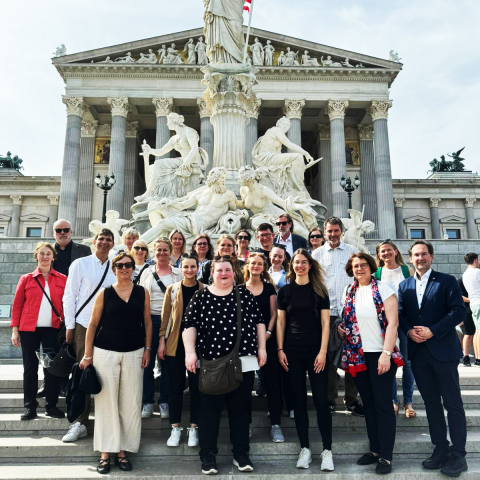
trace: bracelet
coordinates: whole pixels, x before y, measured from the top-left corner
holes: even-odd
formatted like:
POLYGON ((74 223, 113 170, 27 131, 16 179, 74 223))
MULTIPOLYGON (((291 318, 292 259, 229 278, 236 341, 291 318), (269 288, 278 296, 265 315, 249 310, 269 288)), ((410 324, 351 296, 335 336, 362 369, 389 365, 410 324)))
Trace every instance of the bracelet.
POLYGON ((268 330, 266 330, 266 334, 269 334, 271 337, 272 333, 272 332, 268 330))
POLYGON ((145 350, 151 350, 151 347, 145 347, 145 350))
POLYGON ((90 357, 84 356, 83 359, 86 360, 90 360, 94 357, 90 356, 90 357))
POLYGON ((279 349, 278 348, 277 353, 284 350, 283 348, 279 349))

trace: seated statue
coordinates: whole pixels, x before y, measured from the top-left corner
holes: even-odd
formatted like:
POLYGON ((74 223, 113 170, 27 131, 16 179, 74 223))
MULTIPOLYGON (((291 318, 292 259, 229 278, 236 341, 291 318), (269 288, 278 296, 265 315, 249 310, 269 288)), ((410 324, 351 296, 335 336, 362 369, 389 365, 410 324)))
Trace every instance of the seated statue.
POLYGON ((302 54, 302 65, 305 66, 319 67, 318 60, 309 56, 309 51, 307 50, 306 49, 303 56, 302 54))
MULTIPOLYGON (((183 198, 172 200, 165 198, 158 203, 160 208, 176 208, 179 212, 169 215, 162 219, 148 231, 141 235, 140 239, 150 243, 160 236, 167 234, 176 228, 187 236, 194 236, 216 226, 222 216, 230 210, 236 211, 237 199, 235 193, 227 189, 225 184, 227 171, 224 167, 216 167, 211 170, 207 178, 206 185, 191 192, 183 198), (198 205, 194 212, 181 212, 194 206, 198 205)), ((134 216, 135 220, 147 212, 143 212, 134 216)))
POLYGON ((110 59, 110 56, 107 56, 105 60, 97 62, 98 63, 114 63, 113 60, 110 59))
POLYGON ((142 64, 156 64, 157 62, 157 58, 155 54, 152 49, 149 49, 147 54, 141 53, 140 54, 140 58, 137 62, 137 63, 142 64))
POLYGON ((127 52, 126 56, 122 57, 118 57, 115 59, 115 63, 135 63, 135 59, 131 56, 131 52, 127 52))
POLYGON ((363 221, 363 212, 353 209, 346 210, 350 214, 350 219, 341 219, 346 229, 342 240, 346 243, 354 246, 364 253, 369 253, 369 251, 365 241, 364 235, 374 232, 375 226, 372 221, 368 220, 363 221))
POLYGON ((178 151, 181 156, 176 158, 165 158, 156 160, 151 169, 151 173, 146 192, 142 195, 135 198, 136 202, 158 200, 164 198, 178 198, 195 189, 204 177, 204 172, 209 162, 208 153, 199 147, 199 135, 194 129, 184 125, 184 117, 175 113, 171 113, 166 117, 169 130, 173 130, 177 133, 160 149, 153 149, 144 142, 142 149, 144 153, 160 157, 173 150, 178 151))
POLYGON ((170 47, 167 50, 166 56, 165 56, 163 60, 163 64, 171 64, 173 65, 178 64, 182 64, 184 63, 181 57, 178 52, 179 51, 175 49, 175 45, 173 42, 170 47))
POLYGON ((290 47, 287 47, 287 51, 285 55, 285 57, 283 61, 282 66, 298 66, 300 65, 297 59, 298 55, 299 52, 297 52, 291 51, 290 47))
POLYGON ((324 61, 323 56, 321 56, 321 60, 322 66, 327 67, 342 67, 342 64, 338 62, 334 62, 331 58, 331 56, 327 56, 327 57, 324 61))

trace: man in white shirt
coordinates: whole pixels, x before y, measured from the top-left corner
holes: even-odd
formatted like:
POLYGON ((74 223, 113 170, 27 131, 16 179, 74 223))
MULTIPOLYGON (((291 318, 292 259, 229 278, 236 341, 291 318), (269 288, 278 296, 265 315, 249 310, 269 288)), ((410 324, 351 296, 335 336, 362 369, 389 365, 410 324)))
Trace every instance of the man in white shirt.
MULTIPOLYGON (((94 238, 95 254, 90 256, 75 260, 71 265, 63 299, 67 343, 75 343, 77 362, 81 361, 85 351, 85 338, 96 295, 89 299, 92 294, 97 288, 103 277, 103 281, 97 292, 102 288, 110 286, 116 281, 116 277, 112 270, 108 255, 114 244, 114 235, 109 229, 102 229, 94 238)), ((73 442, 87 435, 87 424, 91 407, 90 396, 86 395, 85 409, 81 416, 71 425, 69 430, 62 440, 66 442, 73 442)))
POLYGON ((307 243, 306 239, 298 235, 293 234, 293 219, 287 214, 283 214, 278 217, 276 221, 276 225, 278 230, 278 234, 274 240, 274 244, 286 245, 286 250, 290 257, 291 257, 296 250, 300 248, 307 248, 307 243))
POLYGON ((468 295, 473 320, 476 330, 473 339, 473 344, 475 356, 475 362, 474 366, 480 367, 480 263, 478 254, 474 253, 467 253, 464 258, 467 264, 467 268, 462 277, 463 283, 468 295))
MULTIPOLYGON (((344 228, 342 221, 337 217, 330 217, 324 223, 324 234, 326 242, 323 246, 316 249, 312 252, 313 258, 318 261, 323 268, 326 274, 325 279, 329 294, 330 306, 330 325, 333 325, 341 313, 343 307, 342 300, 342 295, 346 286, 352 284, 352 279, 346 274, 345 267, 352 254, 360 252, 357 248, 343 242, 341 238, 344 228)), ((352 376, 348 372, 345 375, 345 393, 344 400, 346 411, 350 412, 355 415, 364 416, 364 411, 362 406, 358 400, 358 391, 356 387, 352 376)), ((338 396, 337 379, 337 368, 330 362, 328 385, 328 398, 332 414, 335 410, 336 400, 338 396)))

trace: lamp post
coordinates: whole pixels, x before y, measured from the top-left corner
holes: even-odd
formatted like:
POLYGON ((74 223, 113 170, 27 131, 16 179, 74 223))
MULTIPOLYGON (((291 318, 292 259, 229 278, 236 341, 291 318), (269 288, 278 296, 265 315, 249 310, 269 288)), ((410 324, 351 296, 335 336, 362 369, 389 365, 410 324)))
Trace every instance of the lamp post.
POLYGON ((102 219, 102 223, 106 223, 107 196, 109 192, 116 182, 115 178, 113 173, 111 176, 105 175, 103 184, 101 177, 99 172, 94 180, 97 187, 103 190, 104 199, 103 206, 102 219))
POLYGON ((353 183, 350 177, 345 177, 345 175, 342 175, 340 182, 339 182, 345 192, 347 192, 348 197, 349 209, 352 209, 352 194, 360 185, 360 179, 358 175, 356 175, 354 180, 353 183))

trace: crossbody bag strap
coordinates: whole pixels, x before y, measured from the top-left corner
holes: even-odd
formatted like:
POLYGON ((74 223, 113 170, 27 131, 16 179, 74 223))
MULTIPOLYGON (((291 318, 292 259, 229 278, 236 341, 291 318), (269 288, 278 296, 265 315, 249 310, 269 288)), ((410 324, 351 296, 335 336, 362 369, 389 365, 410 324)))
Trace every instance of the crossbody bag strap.
POLYGON ((95 289, 86 301, 75 314, 75 318, 77 318, 90 301, 92 300, 100 288, 104 281, 108 272, 109 267, 110 263, 110 259, 109 261, 108 259, 106 267, 101 280, 95 289))
POLYGON ((35 280, 41 289, 43 293, 50 304, 52 308, 52 309, 59 320, 62 322, 61 316, 56 309, 53 304, 50 298, 42 286, 37 277, 34 277, 35 280))
POLYGON ((98 325, 96 331, 95 335, 95 339, 97 338, 100 333, 100 332, 103 327, 104 320, 105 318, 105 314, 106 302, 110 291, 112 287, 106 287, 104 290, 103 306, 102 310, 102 314, 98 325))
POLYGON ((163 293, 165 293, 167 288, 161 280, 156 272, 154 270, 153 275, 159 287, 163 293))
POLYGON ((144 266, 137 276, 134 278, 132 284, 133 282, 134 286, 138 284, 143 273, 149 266, 150 265, 146 264, 144 266))
POLYGON ((237 286, 234 287, 235 292, 237 311, 237 336, 236 343, 234 347, 233 351, 236 357, 238 357, 239 349, 240 348, 241 334, 242 313, 241 308, 241 299, 239 290, 237 286))

